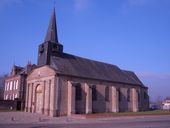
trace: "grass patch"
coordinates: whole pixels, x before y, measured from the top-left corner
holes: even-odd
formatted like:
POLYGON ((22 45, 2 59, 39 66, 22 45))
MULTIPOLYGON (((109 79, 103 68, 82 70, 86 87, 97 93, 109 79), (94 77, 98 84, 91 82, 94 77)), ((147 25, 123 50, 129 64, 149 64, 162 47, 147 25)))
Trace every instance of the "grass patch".
POLYGON ((123 115, 124 116, 129 115, 127 116, 132 115, 132 116, 135 115, 170 115, 170 110, 152 110, 154 111, 150 111, 136 112, 129 112, 115 113, 111 113, 114 115, 121 115, 119 116, 123 115))
POLYGON ((143 116, 147 115, 145 116, 150 115, 170 115, 170 110, 152 110, 154 111, 150 111, 136 112, 127 112, 113 113, 102 113, 88 114, 85 116, 90 117, 111 117, 114 116, 112 117, 116 116, 114 117, 119 116, 143 116))

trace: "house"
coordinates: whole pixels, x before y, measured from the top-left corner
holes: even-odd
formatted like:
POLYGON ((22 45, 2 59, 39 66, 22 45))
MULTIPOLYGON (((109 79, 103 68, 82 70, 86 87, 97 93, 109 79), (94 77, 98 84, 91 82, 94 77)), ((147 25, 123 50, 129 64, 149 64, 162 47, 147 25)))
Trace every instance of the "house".
POLYGON ((34 69, 36 65, 29 63, 24 67, 20 67, 20 66, 13 65, 10 75, 5 78, 4 96, 4 100, 13 100, 17 99, 22 102, 22 107, 20 108, 24 109, 25 100, 26 86, 25 88, 27 75, 32 69, 33 71, 33 67, 34 69))
POLYGON ((163 109, 166 110, 170 110, 170 99, 166 99, 162 104, 163 104, 163 109))

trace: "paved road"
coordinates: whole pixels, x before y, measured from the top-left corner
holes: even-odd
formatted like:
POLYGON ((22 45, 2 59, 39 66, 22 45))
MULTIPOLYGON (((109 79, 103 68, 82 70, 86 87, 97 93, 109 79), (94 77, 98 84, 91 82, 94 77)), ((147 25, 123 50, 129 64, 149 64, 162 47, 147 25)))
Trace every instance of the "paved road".
POLYGON ((34 114, 21 112, 12 112, 6 113, 8 112, 2 113, 0 111, 0 128, 170 128, 170 115, 168 116, 155 116, 131 117, 120 117, 112 118, 88 119, 83 119, 71 117, 65 117, 55 118, 43 116, 38 114, 34 114))

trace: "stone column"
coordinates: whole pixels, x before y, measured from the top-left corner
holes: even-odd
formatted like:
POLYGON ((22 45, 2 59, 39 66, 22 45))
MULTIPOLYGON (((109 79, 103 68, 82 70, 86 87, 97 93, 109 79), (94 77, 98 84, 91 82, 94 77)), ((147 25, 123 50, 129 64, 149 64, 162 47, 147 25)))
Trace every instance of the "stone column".
POLYGON ((27 105, 28 109, 28 112, 30 112, 30 108, 31 96, 31 88, 30 90, 31 86, 32 85, 28 85, 28 91, 29 89, 28 96, 28 107, 27 105))
POLYGON ((43 100, 42 113, 43 115, 45 112, 45 93, 46 85, 46 81, 44 81, 43 90, 42 94, 43 92, 43 100))
POLYGON ((33 92, 32 94, 33 90, 32 86, 33 88, 32 84, 30 84, 29 89, 29 93, 28 106, 28 112, 32 112, 32 98, 33 92))
POLYGON ((33 98, 35 94, 33 93, 36 91, 33 90, 34 84, 35 83, 32 83, 31 88, 31 112, 33 113, 34 112, 33 109, 33 98))
POLYGON ((25 108, 25 112, 28 112, 28 107, 29 95, 29 84, 27 84, 26 89, 26 95, 25 108))
POLYGON ((50 87, 51 91, 49 92, 51 92, 50 96, 51 94, 50 99, 50 116, 52 116, 52 117, 56 115, 56 110, 54 110, 54 104, 55 106, 54 102, 55 98, 54 99, 55 94, 54 96, 55 86, 54 88, 55 84, 54 86, 54 80, 51 80, 51 89, 50 87))
POLYGON ((92 91, 90 87, 89 89, 89 87, 86 83, 84 84, 85 90, 84 88, 85 92, 85 96, 86 94, 85 101, 85 112, 86 114, 91 113, 92 113, 92 91))
POLYGON ((67 92, 67 116, 71 116, 72 110, 72 84, 69 80, 67 84, 68 89, 67 92))
POLYGON ((62 83, 60 83, 61 81, 59 77, 55 77, 54 88, 55 88, 54 97, 55 103, 54 104, 54 108, 56 112, 55 111, 55 116, 59 116, 60 114, 60 108, 61 100, 60 102, 61 98, 61 92, 62 94, 60 86, 61 87, 60 85, 62 85, 62 83))
POLYGON ((32 85, 32 112, 36 112, 36 106, 35 108, 36 104, 36 88, 37 86, 32 85))
POLYGON ((138 104, 138 97, 137 90, 134 88, 132 88, 131 91, 132 95, 131 93, 132 97, 131 96, 132 100, 132 111, 134 112, 138 112, 139 111, 138 104))
POLYGON ((119 112, 119 100, 118 93, 116 87, 112 86, 111 89, 111 96, 110 100, 111 98, 111 104, 110 102, 111 106, 111 112, 119 112))
POLYGON ((47 80, 46 82, 45 93, 44 91, 45 95, 45 99, 44 103, 45 101, 44 106, 44 114, 48 116, 49 114, 49 92, 50 94, 49 87, 49 82, 47 80))

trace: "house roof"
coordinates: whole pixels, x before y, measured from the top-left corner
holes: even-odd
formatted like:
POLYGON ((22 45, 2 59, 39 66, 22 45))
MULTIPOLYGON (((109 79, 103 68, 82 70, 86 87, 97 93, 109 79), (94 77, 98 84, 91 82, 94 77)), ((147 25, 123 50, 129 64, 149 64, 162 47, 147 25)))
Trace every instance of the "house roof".
POLYGON ((51 67, 53 67, 56 71, 57 69, 57 73, 65 75, 69 75, 71 76, 87 78, 101 80, 113 82, 123 83, 128 84, 139 85, 145 87, 135 74, 134 72, 122 70, 120 68, 114 65, 109 64, 92 60, 76 56, 69 54, 63 53, 59 56, 51 56, 51 67))

